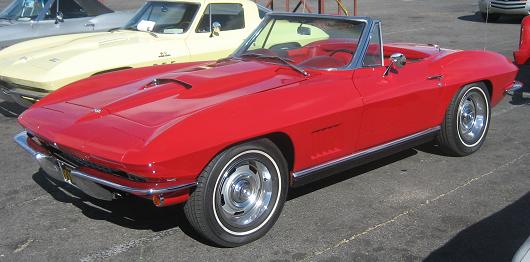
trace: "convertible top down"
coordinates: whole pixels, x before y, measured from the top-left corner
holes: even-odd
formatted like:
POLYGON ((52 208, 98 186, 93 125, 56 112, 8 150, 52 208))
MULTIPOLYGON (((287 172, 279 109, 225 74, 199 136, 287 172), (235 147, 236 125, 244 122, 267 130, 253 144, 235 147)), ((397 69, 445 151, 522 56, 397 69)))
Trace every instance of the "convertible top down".
POLYGON ((75 186, 95 198, 109 200, 128 194, 150 199, 157 207, 183 203, 186 216, 194 228, 207 239, 220 246, 238 246, 258 239, 270 229, 280 214, 289 187, 301 185, 435 138, 447 153, 463 157, 478 150, 484 142, 490 122, 491 110, 513 86, 518 69, 503 55, 487 51, 467 51, 443 49, 435 45, 403 44, 382 44, 381 22, 367 17, 344 17, 320 15, 271 13, 232 56, 213 62, 194 62, 133 69, 97 75, 62 88, 39 101, 19 117, 19 122, 26 130, 15 137, 16 142, 33 155, 47 175, 75 186))

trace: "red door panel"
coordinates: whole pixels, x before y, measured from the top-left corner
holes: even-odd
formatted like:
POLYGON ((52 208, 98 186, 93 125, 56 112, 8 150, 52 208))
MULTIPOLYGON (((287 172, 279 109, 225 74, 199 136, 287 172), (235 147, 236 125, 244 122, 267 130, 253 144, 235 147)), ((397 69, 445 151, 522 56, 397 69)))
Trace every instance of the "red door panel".
POLYGON ((384 77, 385 67, 355 69, 354 76, 354 84, 363 97, 364 107, 362 124, 359 139, 358 148, 364 149, 416 133, 435 126, 439 124, 435 113, 439 106, 439 99, 442 89, 440 79, 428 79, 442 70, 430 68, 424 63, 419 62, 408 64, 401 68, 394 70, 384 77))

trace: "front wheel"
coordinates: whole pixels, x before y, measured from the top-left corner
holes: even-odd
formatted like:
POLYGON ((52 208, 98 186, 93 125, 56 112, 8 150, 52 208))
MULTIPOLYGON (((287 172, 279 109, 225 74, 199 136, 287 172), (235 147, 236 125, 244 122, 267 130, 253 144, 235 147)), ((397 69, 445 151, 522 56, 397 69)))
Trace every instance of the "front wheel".
POLYGON ((446 112, 446 115, 439 135, 438 140, 443 150, 452 155, 463 156, 471 154, 477 151, 483 144, 489 127, 491 111, 490 111, 489 94, 486 87, 483 83, 475 83, 464 86, 453 98, 446 112))
POLYGON ((224 151, 214 158, 203 171, 199 177, 197 187, 191 195, 184 208, 187 218, 196 231, 208 240, 219 246, 230 247, 239 246, 253 241, 265 235, 273 225, 279 216, 285 200, 287 191, 287 164, 280 150, 270 141, 265 138, 255 141, 235 146, 224 151))

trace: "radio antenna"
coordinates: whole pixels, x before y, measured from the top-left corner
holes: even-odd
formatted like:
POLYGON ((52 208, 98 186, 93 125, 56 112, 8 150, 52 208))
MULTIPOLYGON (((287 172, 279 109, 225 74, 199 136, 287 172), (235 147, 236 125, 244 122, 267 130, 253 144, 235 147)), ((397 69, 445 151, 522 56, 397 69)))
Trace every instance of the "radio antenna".
POLYGON ((491 2, 490 0, 486 7, 486 13, 485 24, 484 41, 484 46, 483 50, 486 51, 487 47, 488 37, 488 26, 489 14, 489 10, 491 6, 491 2))

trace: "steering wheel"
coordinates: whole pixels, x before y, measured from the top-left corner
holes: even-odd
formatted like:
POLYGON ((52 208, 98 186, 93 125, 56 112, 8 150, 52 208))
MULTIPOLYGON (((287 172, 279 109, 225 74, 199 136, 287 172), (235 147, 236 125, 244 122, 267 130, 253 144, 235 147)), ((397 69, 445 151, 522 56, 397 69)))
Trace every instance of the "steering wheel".
POLYGON ((329 55, 330 56, 332 56, 338 53, 347 53, 353 55, 354 55, 354 51, 347 49, 337 49, 332 51, 331 51, 329 55))

